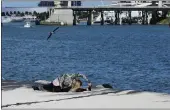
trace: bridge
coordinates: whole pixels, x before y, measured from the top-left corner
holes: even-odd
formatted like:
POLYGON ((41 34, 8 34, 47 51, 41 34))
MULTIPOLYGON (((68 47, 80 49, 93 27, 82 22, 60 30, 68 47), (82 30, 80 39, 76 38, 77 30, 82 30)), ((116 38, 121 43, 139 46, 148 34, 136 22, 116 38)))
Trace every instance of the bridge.
POLYGON ((152 13, 152 18, 156 19, 156 13, 159 11, 170 11, 170 6, 162 6, 164 7, 154 6, 139 7, 131 6, 120 6, 116 5, 118 6, 105 6, 89 7, 78 6, 74 7, 73 6, 71 7, 63 7, 59 8, 57 7, 51 7, 51 10, 59 10, 63 9, 62 10, 66 9, 66 10, 68 9, 73 10, 73 14, 74 18, 73 21, 73 25, 76 25, 76 21, 77 15, 76 15, 77 13, 75 12, 82 11, 86 11, 88 12, 88 16, 87 25, 91 25, 93 20, 93 11, 97 11, 101 13, 101 25, 104 25, 104 11, 114 11, 115 13, 115 22, 113 23, 118 24, 122 24, 120 23, 122 18, 120 16, 122 11, 124 11, 128 12, 129 25, 130 24, 132 24, 131 13, 133 11, 141 11, 142 15, 142 24, 148 24, 148 19, 149 13, 152 13))
MULTIPOLYGON (((88 16, 87 25, 91 25, 93 20, 93 11, 97 11, 101 13, 101 25, 105 24, 104 23, 104 11, 114 11, 115 13, 115 19, 114 23, 117 24, 121 21, 122 18, 120 17, 121 13, 121 11, 127 11, 128 13, 129 24, 133 23, 132 22, 131 17, 131 12, 134 11, 141 11, 142 13, 142 24, 148 24, 148 17, 149 13, 152 13, 152 18, 155 19, 156 19, 156 15, 157 11, 170 11, 170 6, 164 6, 166 5, 158 6, 147 6, 143 7, 127 6, 116 5, 113 5, 109 6, 101 6, 91 7, 77 6, 57 7, 49 7, 49 12, 51 16, 53 14, 55 10, 73 10, 73 25, 76 25, 77 17, 76 12, 79 11, 88 11, 88 16)), ((1 0, 4 1, 12 2, 21 1, 52 1, 50 0, 1 0)), ((123 1, 121 0, 102 0, 105 1, 123 1)), ((95 0, 78 0, 81 1, 97 1, 95 0)), ((61 0, 64 1, 78 1, 76 0, 61 0)), ((165 1, 163 0, 153 0, 156 1, 165 1)), ((53 0, 56 1, 62 1, 60 0, 53 0)), ((136 0, 139 1, 144 1, 142 0, 136 0)), ((128 1, 132 1, 130 0, 125 0, 128 1)), ((151 1, 149 0, 144 0, 147 1, 151 1)), ((166 0, 166 1, 170 1, 170 0, 166 0)))
POLYGON ((153 10, 161 11, 168 10, 166 11, 170 10, 170 6, 163 7, 155 6, 138 7, 132 6, 104 6, 90 7, 77 6, 73 6, 71 7, 58 7, 60 8, 54 7, 50 7, 53 9, 71 9, 75 11, 88 11, 92 10, 99 11, 111 11, 115 10, 128 11, 143 11, 141 10, 150 11, 155 11, 153 10))
POLYGON ((170 1, 170 0, 2 0, 2 2, 25 2, 23 1, 27 2, 30 1, 28 2, 37 1, 90 1, 88 2, 93 1, 97 2, 96 1, 100 2, 103 1, 103 2, 106 1, 149 1, 147 2, 154 1, 170 1))
MULTIPOLYGON (((167 7, 163 6, 162 7, 156 6, 149 6, 143 7, 127 6, 101 6, 91 7, 77 6, 65 7, 61 6, 63 7, 47 7, 50 9, 57 9, 55 10, 60 9, 70 9, 74 11, 90 11, 90 10, 94 11, 92 10, 97 11, 111 11, 115 10, 128 11, 139 11, 143 10, 150 11, 157 10, 159 11, 170 10, 170 6, 165 6, 167 7)), ((37 8, 35 7, 4 7, 7 8, 37 8)))

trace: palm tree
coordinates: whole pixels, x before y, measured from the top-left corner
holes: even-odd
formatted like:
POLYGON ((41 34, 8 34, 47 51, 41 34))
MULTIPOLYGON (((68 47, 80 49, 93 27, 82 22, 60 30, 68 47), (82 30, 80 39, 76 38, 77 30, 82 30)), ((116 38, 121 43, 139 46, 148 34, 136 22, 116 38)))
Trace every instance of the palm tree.
POLYGON ((20 11, 17 11, 17 15, 20 16, 21 16, 21 15, 20 11))
POLYGON ((46 17, 47 18, 49 18, 49 12, 47 12, 46 17))
POLYGON ((7 11, 6 14, 8 17, 10 15, 7 11))
POLYGON ((47 19, 47 15, 46 17, 47 13, 45 11, 43 14, 44 18, 45 21, 47 19))
POLYGON ((27 12, 26 10, 25 15, 28 15, 28 11, 27 12))
POLYGON ((17 14, 15 10, 14 12, 15 16, 17 14))
POLYGON ((46 12, 42 12, 44 13, 40 13, 38 16, 39 19, 41 20, 45 20, 46 18, 46 12))
POLYGON ((10 11, 10 15, 14 14, 12 13, 14 12, 10 11))
POLYGON ((5 16, 5 12, 1 12, 1 16, 5 16))
POLYGON ((35 16, 37 16, 38 15, 36 11, 34 11, 33 14, 35 16))
POLYGON ((25 16, 24 12, 23 12, 19 15, 21 16, 25 16))
POLYGON ((28 12, 28 15, 32 15, 32 12, 28 12))

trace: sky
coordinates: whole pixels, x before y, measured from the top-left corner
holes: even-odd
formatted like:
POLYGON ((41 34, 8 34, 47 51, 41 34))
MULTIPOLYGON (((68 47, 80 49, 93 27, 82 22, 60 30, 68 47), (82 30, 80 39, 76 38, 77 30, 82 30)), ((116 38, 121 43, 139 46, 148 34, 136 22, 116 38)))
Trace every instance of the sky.
MULTIPOLYGON (((2 7, 36 7, 37 6, 39 2, 35 2, 31 1, 33 2, 29 1, 31 2, 2 2, 2 7)), ((101 1, 84 1, 86 2, 82 2, 83 6, 95 6, 102 5, 102 3, 101 1)), ((103 2, 104 5, 107 5, 111 3, 110 1, 107 1, 103 2)))

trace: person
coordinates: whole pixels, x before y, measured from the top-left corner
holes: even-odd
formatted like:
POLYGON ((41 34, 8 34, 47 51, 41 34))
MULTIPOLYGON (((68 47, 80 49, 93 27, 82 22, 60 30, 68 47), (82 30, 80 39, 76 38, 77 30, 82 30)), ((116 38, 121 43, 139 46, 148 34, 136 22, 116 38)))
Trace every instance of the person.
POLYGON ((73 82, 71 89, 70 90, 70 91, 75 92, 80 92, 87 91, 91 91, 91 88, 92 86, 89 82, 88 87, 89 88, 83 89, 85 88, 81 88, 82 84, 82 81, 78 79, 76 79, 74 84, 73 82))
POLYGON ((80 84, 81 85, 82 85, 82 81, 81 83, 79 79, 82 78, 84 78, 88 83, 88 87, 90 91, 91 89, 91 84, 90 80, 88 80, 86 76, 84 74, 76 73, 70 74, 66 73, 68 74, 63 74, 59 77, 58 77, 49 84, 44 85, 39 87, 35 86, 31 87, 35 90, 46 90, 50 92, 67 92, 71 90, 73 90, 73 86, 79 82, 80 84))

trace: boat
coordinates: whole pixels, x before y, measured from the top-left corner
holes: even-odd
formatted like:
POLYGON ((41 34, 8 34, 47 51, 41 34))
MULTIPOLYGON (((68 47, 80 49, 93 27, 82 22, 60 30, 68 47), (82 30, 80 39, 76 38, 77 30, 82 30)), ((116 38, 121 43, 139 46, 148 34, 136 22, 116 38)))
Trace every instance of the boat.
POLYGON ((25 20, 29 20, 31 22, 35 22, 36 21, 36 17, 31 15, 26 15, 23 17, 25 20))
POLYGON ((12 21, 12 19, 10 17, 6 16, 2 16, 2 23, 8 23, 12 21))
POLYGON ((12 22, 23 22, 24 20, 24 18, 22 17, 15 16, 11 16, 12 22))
POLYGON ((23 26, 26 28, 28 28, 32 27, 30 22, 25 22, 27 23, 23 26))

